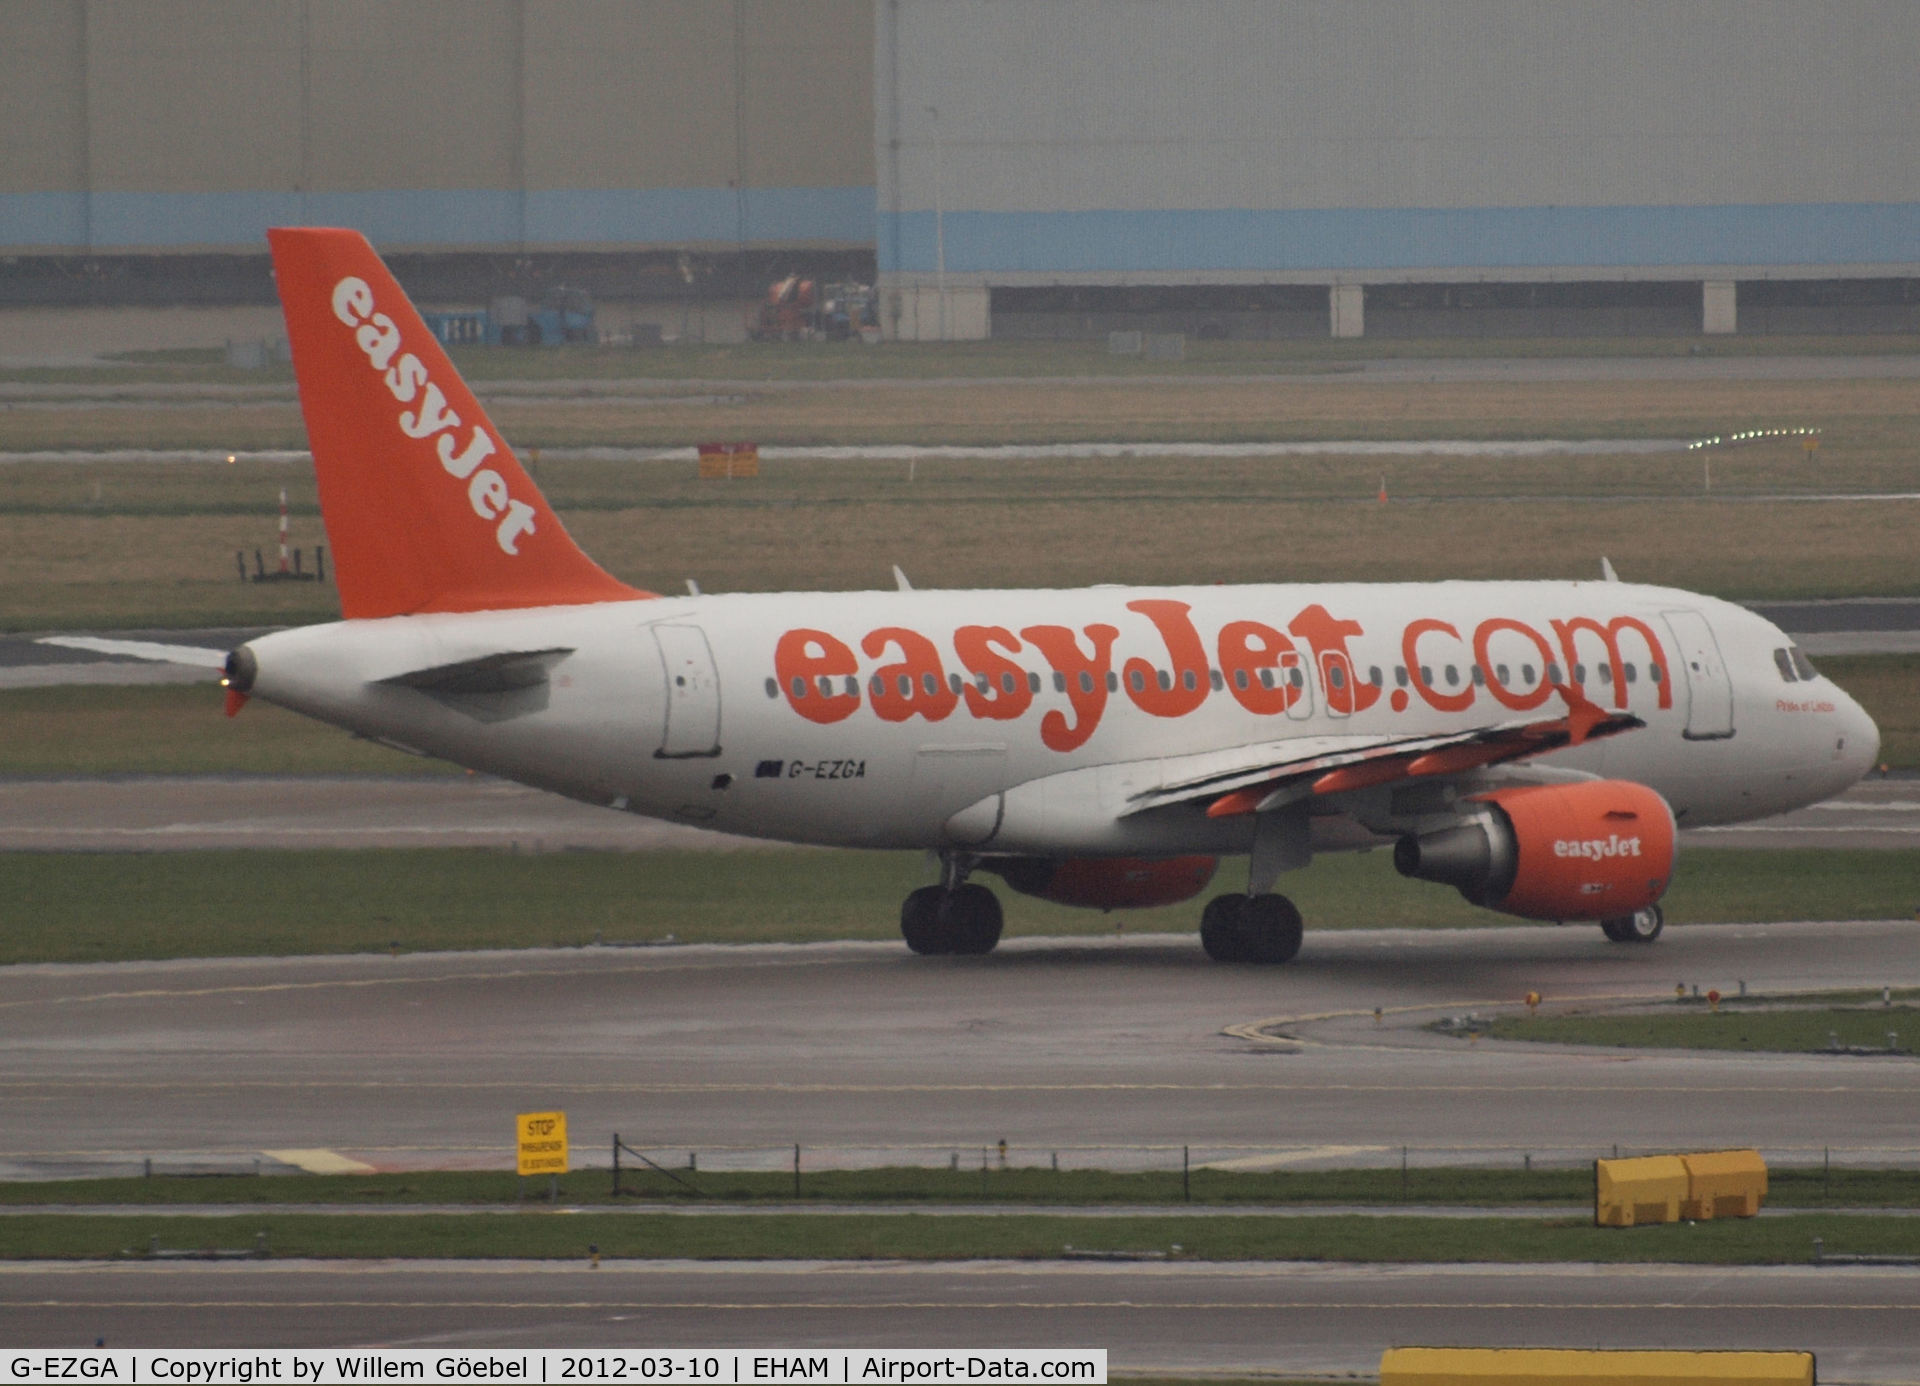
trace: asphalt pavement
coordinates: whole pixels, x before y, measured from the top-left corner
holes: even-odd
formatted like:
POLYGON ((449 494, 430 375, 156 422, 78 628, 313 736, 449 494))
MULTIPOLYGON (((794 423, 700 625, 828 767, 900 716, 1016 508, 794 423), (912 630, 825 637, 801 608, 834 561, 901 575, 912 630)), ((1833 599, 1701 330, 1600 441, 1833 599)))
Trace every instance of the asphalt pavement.
POLYGON ((0 1265, 0 1340, 14 1347, 74 1345, 219 1347, 369 1345, 401 1348, 578 1347, 1104 1347, 1116 1374, 1283 1373, 1374 1376, 1386 1347, 1404 1345, 1774 1349, 1815 1352, 1821 1382, 1912 1382, 1920 1378, 1920 1272, 1866 1268, 1529 1265, 1412 1266, 1299 1263, 1143 1263, 1092 1267, 1071 1263, 607 1262, 594 1269, 578 1262, 273 1262, 230 1265, 0 1265))

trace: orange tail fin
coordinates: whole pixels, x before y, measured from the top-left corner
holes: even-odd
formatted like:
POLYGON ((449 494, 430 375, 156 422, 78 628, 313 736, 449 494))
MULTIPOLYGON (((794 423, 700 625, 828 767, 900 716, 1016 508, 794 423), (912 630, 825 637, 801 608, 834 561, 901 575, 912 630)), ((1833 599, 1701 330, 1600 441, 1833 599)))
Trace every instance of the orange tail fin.
POLYGON ((341 229, 273 229, 268 233, 343 611, 351 619, 429 612, 460 612, 625 600, 649 596, 611 578, 574 544, 372 247, 358 232, 341 229))

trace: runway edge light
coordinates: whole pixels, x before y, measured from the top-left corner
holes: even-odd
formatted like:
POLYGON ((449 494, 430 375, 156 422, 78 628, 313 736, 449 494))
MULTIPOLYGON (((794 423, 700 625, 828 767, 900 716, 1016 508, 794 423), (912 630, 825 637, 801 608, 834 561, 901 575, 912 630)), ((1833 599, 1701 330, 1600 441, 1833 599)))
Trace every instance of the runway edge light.
POLYGON ((1428 1348, 1389 1348, 1382 1356, 1379 1386, 1481 1386, 1484 1382, 1506 1386, 1540 1386, 1577 1380, 1584 1386, 1667 1386, 1671 1383, 1696 1381, 1724 1386, 1813 1386, 1817 1380, 1814 1354, 1803 1352, 1428 1348))

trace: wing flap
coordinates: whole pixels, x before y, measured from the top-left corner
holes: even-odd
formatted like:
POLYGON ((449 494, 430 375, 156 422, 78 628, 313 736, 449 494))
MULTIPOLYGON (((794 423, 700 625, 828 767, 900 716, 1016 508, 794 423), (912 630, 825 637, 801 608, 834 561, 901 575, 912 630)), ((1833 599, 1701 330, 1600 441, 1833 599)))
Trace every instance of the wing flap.
POLYGON ((1209 817, 1222 817, 1264 811, 1307 795, 1331 796, 1404 780, 1435 779, 1542 754, 1645 726, 1637 715, 1600 709, 1573 686, 1555 686, 1569 706, 1564 717, 1518 720, 1423 737, 1318 736, 1255 745, 1164 764, 1182 771, 1131 797, 1126 814, 1181 803, 1207 801, 1209 817))

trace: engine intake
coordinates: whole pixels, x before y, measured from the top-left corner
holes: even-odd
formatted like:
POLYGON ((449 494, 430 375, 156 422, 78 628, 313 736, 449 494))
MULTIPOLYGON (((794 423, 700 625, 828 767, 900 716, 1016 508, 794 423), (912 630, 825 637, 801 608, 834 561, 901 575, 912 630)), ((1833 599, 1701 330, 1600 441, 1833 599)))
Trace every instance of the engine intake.
POLYGON ((1670 879, 1675 847, 1675 826, 1668 804, 1650 788, 1627 781, 1593 781, 1570 785, 1515 787, 1473 797, 1486 809, 1473 820, 1424 835, 1403 837, 1395 846, 1394 863, 1402 875, 1452 885, 1471 903, 1526 918, 1562 920, 1606 919, 1631 914, 1659 900, 1670 879))

